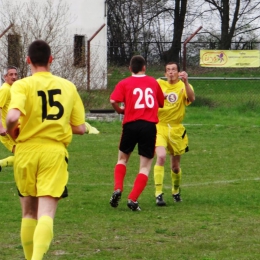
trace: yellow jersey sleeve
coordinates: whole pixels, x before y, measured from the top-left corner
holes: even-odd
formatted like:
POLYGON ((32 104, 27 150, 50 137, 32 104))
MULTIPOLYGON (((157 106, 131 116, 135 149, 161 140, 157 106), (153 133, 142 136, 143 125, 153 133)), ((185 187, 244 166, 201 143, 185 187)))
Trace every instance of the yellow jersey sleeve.
POLYGON ((6 126, 6 118, 11 97, 10 90, 11 86, 9 84, 5 83, 1 86, 0 91, 0 107, 2 110, 2 116, 1 114, 2 124, 5 128, 6 126))

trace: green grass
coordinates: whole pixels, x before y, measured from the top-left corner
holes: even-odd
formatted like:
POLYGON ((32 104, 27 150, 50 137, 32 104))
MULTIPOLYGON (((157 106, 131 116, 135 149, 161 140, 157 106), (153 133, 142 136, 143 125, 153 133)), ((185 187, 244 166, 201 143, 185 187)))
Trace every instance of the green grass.
MULTIPOLYGON (((124 192, 118 209, 110 208, 109 199, 113 190, 113 170, 116 162, 122 122, 90 122, 102 132, 98 135, 74 136, 73 141, 69 148, 69 197, 60 201, 55 221, 53 241, 45 259, 58 260, 75 260, 80 259, 103 260, 121 259, 128 260, 173 260, 254 260, 259 258, 259 234, 260 230, 259 219, 260 210, 259 169, 258 163, 260 127, 260 116, 258 81, 207 81, 191 80, 196 94, 196 101, 187 110, 184 123, 188 131, 190 151, 182 157, 181 163, 183 174, 182 194, 183 202, 175 205, 171 197, 171 183, 169 169, 169 159, 166 163, 164 195, 168 207, 159 208, 155 205, 153 175, 152 171, 146 188, 139 199, 142 212, 131 212, 126 205, 126 199, 138 170, 139 160, 136 150, 132 155, 128 165, 124 192)), ((0 174, 0 203, 1 213, 0 260, 24 259, 19 235, 21 211, 11 168, 4 168, 0 174)), ((80 91, 86 108, 110 108, 109 96, 115 84, 129 73, 126 68, 120 70, 112 68, 110 72, 108 90, 80 91)), ((206 76, 259 76, 259 71, 229 71, 229 75, 224 71, 217 75, 210 70, 204 71, 206 76)), ((10 155, 2 145, 0 159, 10 155)), ((164 72, 158 72, 154 77, 159 77, 164 72)))
MULTIPOLYGON (((182 188, 183 203, 174 204, 171 197, 171 183, 169 171, 169 159, 166 163, 165 186, 164 192, 167 206, 159 209, 155 203, 152 171, 147 186, 139 199, 142 212, 131 212, 126 205, 127 196, 131 189, 139 165, 137 151, 134 152, 129 162, 125 183, 125 189, 119 207, 115 209, 110 207, 109 199, 113 190, 113 169, 117 159, 117 152, 121 129, 121 122, 90 122, 102 132, 98 135, 74 136, 73 141, 69 148, 69 197, 60 201, 55 221, 53 241, 45 259, 60 260, 73 260, 80 259, 103 260, 121 259, 128 260, 173 260, 254 260, 259 258, 259 234, 260 230, 259 219, 260 210, 259 201, 260 194, 259 185, 259 168, 258 164, 260 125, 258 117, 249 117, 238 113, 221 115, 203 107, 189 107, 185 121, 189 139, 190 152, 182 156, 183 183, 182 188)), ((11 168, 3 168, 0 177, 0 202, 1 214, 0 223, 1 229, 0 244, 1 260, 24 259, 19 237, 20 219, 21 215, 19 201, 13 179, 11 168)), ((0 157, 10 155, 2 146, 0 157)))

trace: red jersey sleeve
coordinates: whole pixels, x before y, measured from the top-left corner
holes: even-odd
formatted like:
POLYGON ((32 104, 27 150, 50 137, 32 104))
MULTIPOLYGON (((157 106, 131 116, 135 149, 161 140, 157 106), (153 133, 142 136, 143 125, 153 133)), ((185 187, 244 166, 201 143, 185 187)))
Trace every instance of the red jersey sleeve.
POLYGON ((164 105, 164 93, 163 93, 161 88, 158 82, 158 88, 157 95, 158 105, 161 109, 164 105))
POLYGON ((120 102, 124 102, 125 96, 124 88, 123 85, 124 85, 122 81, 120 82, 116 85, 114 90, 111 94, 110 96, 110 100, 114 100, 114 101, 119 103, 120 102))

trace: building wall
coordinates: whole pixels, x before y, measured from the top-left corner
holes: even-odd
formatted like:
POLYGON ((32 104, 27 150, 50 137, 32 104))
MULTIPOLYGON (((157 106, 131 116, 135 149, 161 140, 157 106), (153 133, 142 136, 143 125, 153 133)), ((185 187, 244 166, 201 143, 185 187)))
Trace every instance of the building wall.
MULTIPOLYGON (((69 27, 69 29, 73 35, 75 33, 80 34, 86 34, 89 39, 105 22, 106 25, 105 6, 105 0, 65 0, 71 7, 71 13, 76 15, 76 20, 69 27)), ((102 40, 106 45, 106 30, 103 30, 99 35, 100 40, 102 40)))
MULTIPOLYGON (((74 35, 85 35, 86 51, 86 64, 87 68, 86 79, 86 89, 95 89, 106 88, 107 84, 107 29, 106 24, 107 20, 106 13, 106 5, 105 0, 62 0, 70 5, 71 14, 74 18, 72 23, 68 26, 68 30, 70 33, 70 41, 73 46, 74 42, 74 35)), ((43 1, 41 0, 37 0, 38 2, 43 1)), ((21 0, 26 1, 28 0, 21 0)), ((59 0, 52 0, 57 1, 59 0)))
POLYGON ((107 20, 106 13, 106 7, 105 0, 64 0, 71 5, 71 10, 72 14, 76 14, 76 20, 70 25, 68 29, 71 33, 72 37, 71 38, 72 42, 74 34, 85 35, 86 37, 86 43, 87 65, 87 88, 89 89, 106 88, 107 82, 107 31, 106 24, 107 20))
MULTIPOLYGON (((70 13, 72 20, 67 29, 69 39, 64 44, 69 45, 73 48, 76 35, 84 36, 85 40, 85 55, 86 66, 83 73, 87 72, 84 80, 87 89, 102 88, 106 88, 107 62, 107 30, 106 23, 107 21, 105 0, 62 0, 62 4, 65 3, 69 5, 70 9, 70 13)), ((19 3, 31 2, 29 0, 19 0, 19 3)), ((59 2, 61 0, 51 0, 54 4, 59 2)), ((32 0, 36 2, 42 3, 42 0, 32 0)))

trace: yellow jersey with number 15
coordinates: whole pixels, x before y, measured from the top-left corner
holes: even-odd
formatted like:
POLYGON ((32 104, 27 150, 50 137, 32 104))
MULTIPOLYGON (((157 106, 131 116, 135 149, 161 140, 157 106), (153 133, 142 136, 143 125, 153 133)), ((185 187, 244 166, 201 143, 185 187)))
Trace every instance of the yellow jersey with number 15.
POLYGON ((21 111, 20 124, 20 133, 15 142, 19 143, 31 139, 46 141, 49 140, 61 142, 66 146, 71 142, 72 136, 72 130, 70 124, 77 126, 85 123, 85 113, 83 104, 75 85, 71 82, 65 79, 53 75, 49 72, 38 72, 33 75, 14 82, 11 89, 11 100, 9 109, 17 109, 21 111))
MULTIPOLYGON (((180 80, 175 84, 170 84, 167 80, 163 79, 159 79, 157 80, 163 92, 163 93, 167 94, 167 97, 164 102, 164 106, 163 108, 159 108, 158 115, 159 119, 159 123, 166 124, 181 124, 185 115, 185 107, 191 103, 188 101, 184 83, 180 80)), ((190 85, 192 89, 194 88, 190 85)))

